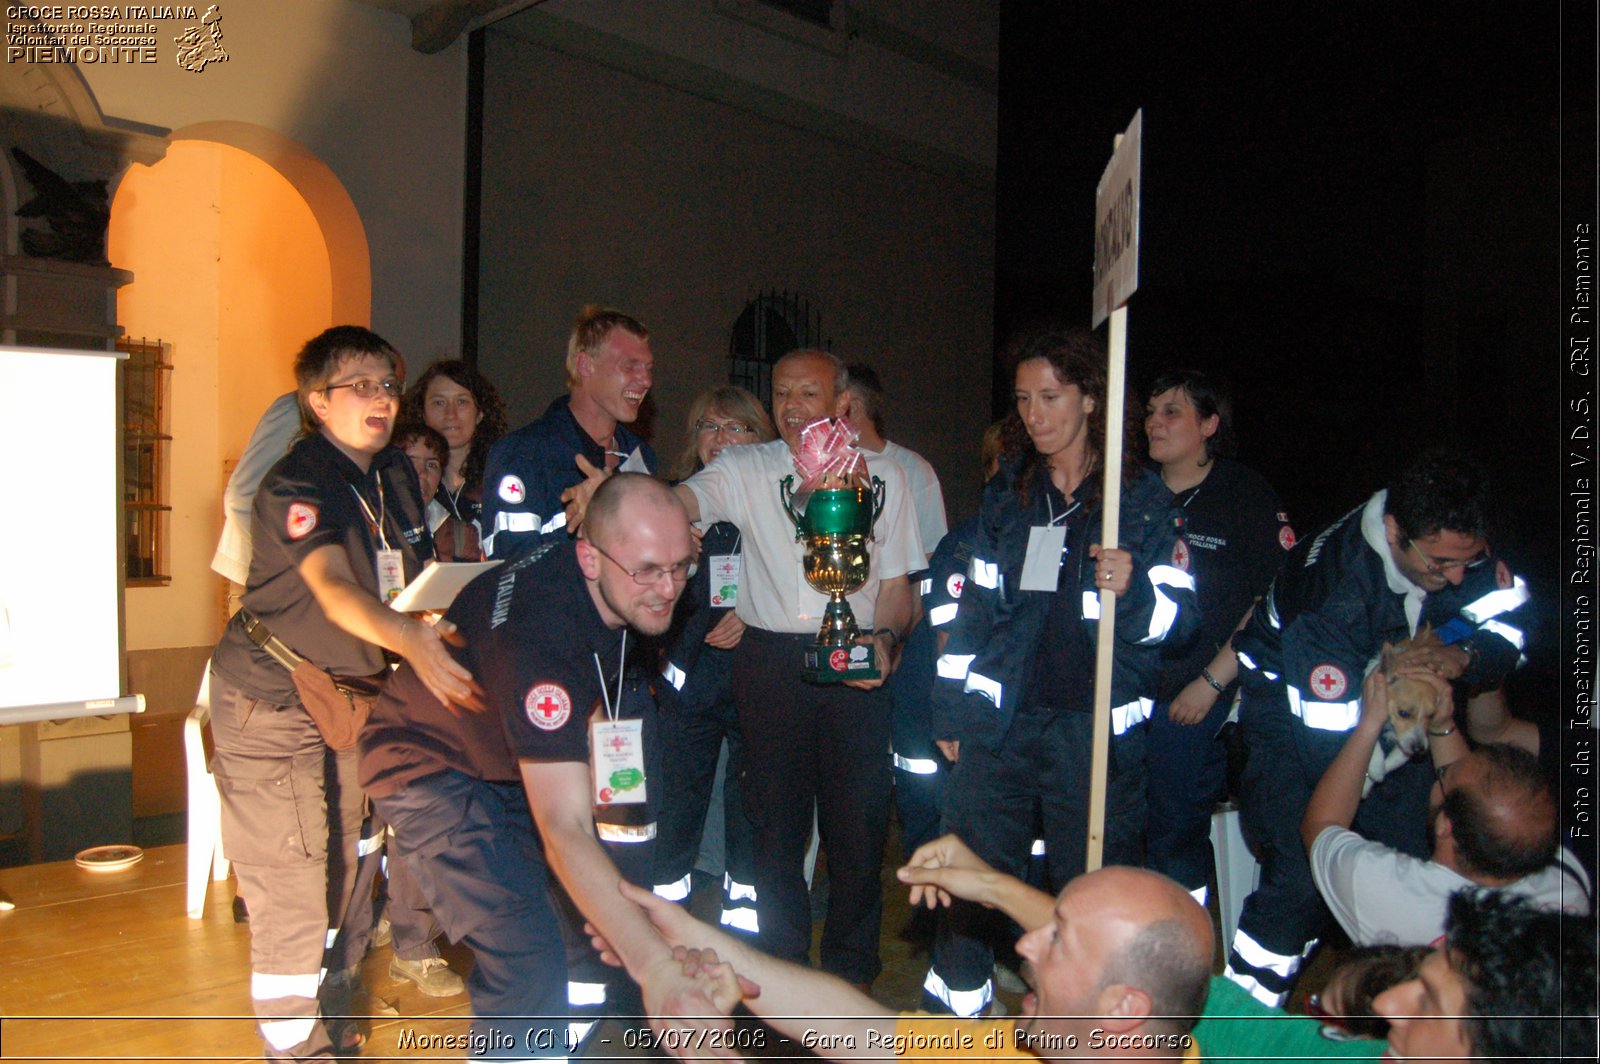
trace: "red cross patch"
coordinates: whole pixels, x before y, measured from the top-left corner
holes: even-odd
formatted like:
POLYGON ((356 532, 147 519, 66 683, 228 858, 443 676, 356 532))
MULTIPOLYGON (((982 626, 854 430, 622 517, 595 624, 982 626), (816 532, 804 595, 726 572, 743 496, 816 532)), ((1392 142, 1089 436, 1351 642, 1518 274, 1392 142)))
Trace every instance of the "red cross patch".
POLYGON ((1190 565, 1190 550, 1185 540, 1179 537, 1174 543, 1171 558, 1172 564, 1183 571, 1188 572, 1190 565))
POLYGON ((521 504, 525 498, 525 487, 523 481, 515 475, 508 475, 502 478, 498 488, 498 495, 503 501, 514 504, 521 504))
POLYGON ((300 540, 313 531, 317 526, 319 514, 318 508, 312 503, 293 502, 289 505, 286 521, 287 534, 291 540, 300 540))
POLYGON ((1513 577, 1506 564, 1502 561, 1496 561, 1496 578, 1497 586, 1502 589, 1512 588, 1514 582, 1513 577))
POLYGON ((1347 691, 1348 683, 1345 673, 1336 666, 1329 664, 1322 664, 1314 667, 1310 674, 1310 688, 1314 696, 1320 699, 1329 701, 1337 699, 1347 691))
POLYGON ((948 595, 955 600, 961 597, 964 587, 965 579, 963 575, 959 573, 952 573, 947 580, 946 586, 948 595))
POLYGON ((1297 541, 1294 531, 1291 527, 1286 524, 1280 527, 1278 534, 1278 540, 1281 546, 1286 552, 1293 548, 1297 541))
POLYGON ((531 688, 525 698, 525 712, 530 722, 541 730, 552 731, 559 729, 570 719, 572 708, 571 698, 565 688, 555 683, 538 683, 531 688))

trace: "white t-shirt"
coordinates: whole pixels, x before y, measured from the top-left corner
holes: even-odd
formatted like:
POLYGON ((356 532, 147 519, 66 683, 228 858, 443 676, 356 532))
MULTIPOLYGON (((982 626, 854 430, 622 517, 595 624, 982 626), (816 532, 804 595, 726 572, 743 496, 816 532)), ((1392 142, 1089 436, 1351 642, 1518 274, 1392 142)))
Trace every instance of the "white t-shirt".
MULTIPOLYGON (((762 444, 725 448, 713 462, 684 482, 696 497, 703 522, 729 521, 742 533, 742 558, 735 611, 746 624, 778 633, 813 633, 820 626, 827 597, 806 584, 803 566, 804 548, 781 502, 779 485, 787 475, 799 480, 788 445, 781 439, 762 444)), ((901 576, 925 567, 907 483, 894 462, 868 456, 868 472, 885 482, 884 506, 869 544, 870 572, 865 585, 847 599, 862 631, 872 630, 880 580, 901 576)))
MULTIPOLYGON (((1327 827, 1316 838, 1310 853, 1310 865, 1316 886, 1336 918, 1355 944, 1432 945, 1443 933, 1450 894, 1476 885, 1444 865, 1410 856, 1340 827, 1327 827)), ((1528 898, 1541 908, 1583 915, 1589 912, 1590 883, 1576 857, 1563 846, 1550 866, 1499 889, 1528 898)))
POLYGON ((291 444, 302 428, 296 392, 291 392, 277 398, 268 408, 257 424, 239 461, 229 479, 224 494, 224 525, 211 565, 213 570, 236 584, 247 584, 253 545, 251 526, 253 501, 259 485, 267 472, 288 453, 291 444))
MULTIPOLYGON (((892 441, 886 441, 882 455, 897 465, 906 477, 914 506, 924 559, 931 558, 932 553, 948 531, 946 509, 937 475, 930 463, 919 454, 892 441)), ((869 462, 873 455, 867 451, 869 462)))

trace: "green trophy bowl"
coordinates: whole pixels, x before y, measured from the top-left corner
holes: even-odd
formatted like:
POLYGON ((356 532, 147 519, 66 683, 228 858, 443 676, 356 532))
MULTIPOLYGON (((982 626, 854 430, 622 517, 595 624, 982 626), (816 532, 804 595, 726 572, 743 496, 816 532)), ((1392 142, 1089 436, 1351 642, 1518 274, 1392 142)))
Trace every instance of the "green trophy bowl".
POLYGON ((870 561, 867 546, 877 517, 882 513, 883 481, 873 477, 871 490, 864 486, 813 491, 797 511, 793 489, 793 475, 780 482, 780 498, 796 529, 797 539, 805 544, 803 567, 808 585, 829 598, 817 639, 805 648, 803 677, 813 683, 835 683, 848 680, 881 678, 871 644, 859 644, 860 629, 845 597, 863 587, 869 575, 870 561))

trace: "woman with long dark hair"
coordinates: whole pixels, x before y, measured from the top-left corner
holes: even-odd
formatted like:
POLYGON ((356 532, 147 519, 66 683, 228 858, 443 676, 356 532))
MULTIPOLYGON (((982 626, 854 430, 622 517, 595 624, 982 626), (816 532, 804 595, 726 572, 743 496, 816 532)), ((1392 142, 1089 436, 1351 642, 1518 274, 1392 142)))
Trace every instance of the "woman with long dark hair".
POLYGON ((463 360, 446 360, 433 363, 407 392, 404 401, 404 419, 424 423, 444 436, 451 449, 435 499, 451 516, 435 533, 437 554, 441 560, 473 561, 482 560, 480 516, 482 480, 489 449, 506 431, 505 407, 494 385, 463 360))
MULTIPOLYGON (((1111 732, 1105 817, 1104 864, 1141 864, 1145 814, 1144 723, 1152 710, 1163 640, 1184 638, 1194 623, 1193 588, 1170 494, 1140 462, 1135 409, 1107 410, 1105 351, 1086 330, 1040 334, 1019 348, 1015 374, 1015 409, 1004 424, 1001 470, 985 487, 973 557, 934 688, 934 737, 955 765, 945 791, 944 830, 958 834, 987 862, 1015 876, 1024 873, 1034 839, 1043 838, 1050 875, 1057 888, 1085 870, 1098 623, 1102 589, 1114 593, 1117 612, 1111 683, 1111 732), (1106 425, 1112 415, 1125 420, 1118 547, 1100 544, 1106 425)), ((933 964, 924 987, 927 1005, 974 1016, 993 999, 987 911, 960 903, 948 911, 935 943, 933 964)))

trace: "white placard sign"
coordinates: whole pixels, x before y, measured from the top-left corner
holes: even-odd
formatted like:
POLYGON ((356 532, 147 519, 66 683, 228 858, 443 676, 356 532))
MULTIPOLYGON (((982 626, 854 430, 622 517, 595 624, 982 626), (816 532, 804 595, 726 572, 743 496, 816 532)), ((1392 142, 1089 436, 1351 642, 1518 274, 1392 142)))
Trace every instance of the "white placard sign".
POLYGON ((1142 109, 1135 115, 1119 142, 1098 184, 1096 195, 1093 282, 1093 327, 1098 327, 1115 308, 1123 304, 1138 287, 1138 271, 1141 133, 1142 109))

